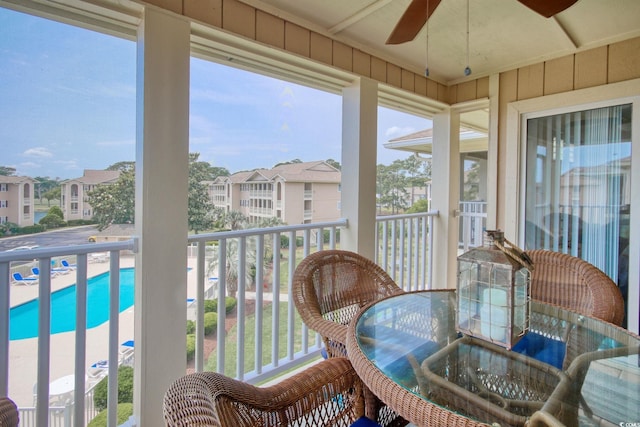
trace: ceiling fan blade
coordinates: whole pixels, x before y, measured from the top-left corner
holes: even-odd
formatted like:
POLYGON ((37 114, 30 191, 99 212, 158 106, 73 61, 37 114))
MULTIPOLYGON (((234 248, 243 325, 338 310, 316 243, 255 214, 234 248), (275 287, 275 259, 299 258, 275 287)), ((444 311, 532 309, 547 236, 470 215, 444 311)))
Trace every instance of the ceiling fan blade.
POLYGON ((558 13, 563 11, 573 5, 578 0, 518 0, 519 2, 545 17, 548 18, 558 13))
POLYGON ((413 40, 436 8, 441 0, 412 0, 408 7, 396 25, 385 44, 399 44, 413 40))

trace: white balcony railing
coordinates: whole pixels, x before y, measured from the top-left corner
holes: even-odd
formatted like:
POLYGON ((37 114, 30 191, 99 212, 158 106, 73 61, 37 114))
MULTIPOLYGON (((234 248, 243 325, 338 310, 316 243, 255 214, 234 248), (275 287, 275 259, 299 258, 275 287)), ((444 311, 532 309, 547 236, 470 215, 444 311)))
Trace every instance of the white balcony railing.
MULTIPOLYGON (((189 280, 194 281, 195 295, 192 312, 195 320, 196 351, 193 366, 194 371, 215 370, 251 383, 257 383, 272 379, 297 366, 319 357, 321 338, 302 324, 292 302, 288 297, 291 291, 293 273, 299 261, 311 252, 339 247, 340 230, 348 226, 346 219, 331 222, 190 235, 188 256, 189 280), (205 299, 218 299, 217 337, 231 337, 219 340, 214 353, 205 356, 204 306, 205 299), (237 304, 234 315, 236 319, 235 333, 229 335, 225 330, 226 317, 225 299, 235 293, 237 304), (228 357, 231 346, 236 351, 232 359, 228 357)), ((42 278, 38 284, 41 307, 49 307, 53 281, 48 277, 52 262, 62 257, 76 260, 77 270, 73 273, 77 284, 75 350, 74 360, 68 363, 74 366, 75 386, 70 400, 61 406, 50 406, 49 393, 50 380, 58 373, 51 372, 52 360, 51 343, 55 338, 50 333, 50 311, 45 308, 39 315, 36 385, 33 389, 36 406, 30 402, 19 402, 22 427, 50 425, 85 425, 96 414, 88 394, 93 391, 86 376, 88 332, 86 326, 86 286, 94 252, 108 253, 108 264, 101 265, 110 272, 110 313, 107 332, 108 375, 115 379, 120 360, 118 335, 122 328, 118 304, 119 270, 123 264, 133 264, 131 253, 137 250, 136 239, 122 242, 35 249, 28 253, 14 252, 0 253, 0 293, 9 297, 0 299, 0 318, 8 318, 11 298, 10 272, 27 269, 35 257, 40 268, 42 278), (51 416, 67 420, 61 424, 51 421, 51 416)), ((405 290, 429 289, 431 270, 431 232, 435 212, 377 218, 377 232, 376 259, 405 290)), ((23 379, 13 371, 9 378, 9 351, 0 353, 0 395, 12 395, 14 387, 25 386, 31 391, 32 383, 15 385, 23 379)), ((115 420, 117 396, 117 381, 109 381, 108 404, 111 419, 115 420)), ((0 343, 7 349, 10 343, 8 325, 0 322, 0 343)))
POLYGON ((482 246, 483 242, 483 231, 486 227, 486 202, 459 202, 459 208, 458 212, 459 218, 459 249, 465 252, 472 248, 482 246))
POLYGON ((427 289, 431 288, 432 256, 432 240, 433 218, 439 214, 436 210, 426 213, 384 216, 377 217, 376 238, 376 262, 385 269, 401 288, 407 291, 427 289))

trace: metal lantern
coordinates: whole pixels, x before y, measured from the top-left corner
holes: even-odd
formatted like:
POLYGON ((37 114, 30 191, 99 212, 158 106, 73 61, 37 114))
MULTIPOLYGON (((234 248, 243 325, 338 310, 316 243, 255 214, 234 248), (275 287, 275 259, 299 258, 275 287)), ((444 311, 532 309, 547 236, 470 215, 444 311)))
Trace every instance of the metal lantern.
POLYGON ((529 326, 529 293, 530 271, 533 267, 531 261, 525 253, 504 239, 504 232, 497 230, 487 230, 484 234, 484 246, 468 251, 458 257, 457 290, 457 325, 460 332, 488 341, 509 349, 525 334, 529 326))

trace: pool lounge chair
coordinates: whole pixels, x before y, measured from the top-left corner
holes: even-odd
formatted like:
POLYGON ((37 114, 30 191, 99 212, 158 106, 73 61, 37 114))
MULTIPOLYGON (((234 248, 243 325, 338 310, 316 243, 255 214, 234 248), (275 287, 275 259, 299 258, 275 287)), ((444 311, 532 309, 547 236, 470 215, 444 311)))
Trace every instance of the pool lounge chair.
MULTIPOLYGON (((50 275, 52 278, 57 276, 60 274, 64 274, 68 273, 68 271, 64 273, 58 270, 61 270, 52 268, 50 272, 50 275)), ((32 269, 33 276, 38 277, 40 276, 40 271, 38 267, 32 267, 31 271, 32 269)))
POLYGON ((124 365, 133 366, 134 346, 134 340, 129 340, 121 343, 119 353, 120 364, 124 365))
POLYGON ((90 367, 87 371, 87 376, 89 380, 94 381, 98 381, 107 376, 109 367, 108 360, 99 360, 90 366, 90 367))
POLYGON ((77 266, 76 264, 69 264, 69 263, 66 259, 62 259, 60 262, 63 268, 70 270, 75 270, 77 266))
POLYGON ((14 272, 16 273, 13 273, 14 284, 25 285, 30 286, 28 285, 33 285, 38 283, 38 277, 34 277, 30 276, 28 277, 24 277, 18 272, 14 272))

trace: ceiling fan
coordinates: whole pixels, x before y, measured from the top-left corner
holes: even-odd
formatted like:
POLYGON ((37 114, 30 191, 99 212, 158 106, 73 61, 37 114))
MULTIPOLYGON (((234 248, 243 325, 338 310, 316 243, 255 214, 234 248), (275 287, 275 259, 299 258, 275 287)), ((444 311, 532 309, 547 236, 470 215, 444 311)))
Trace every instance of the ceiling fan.
MULTIPOLYGON (((399 44, 413 40, 442 0, 412 0, 408 7, 396 25, 385 44, 399 44)), ((566 9, 578 1, 576 0, 518 0, 519 2, 545 17, 548 18, 566 9)))

